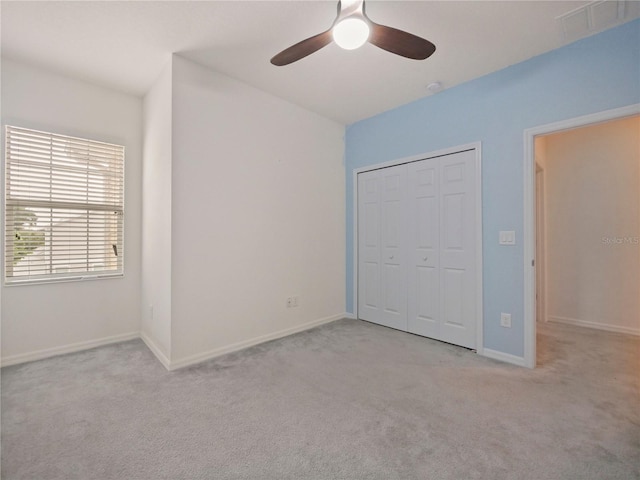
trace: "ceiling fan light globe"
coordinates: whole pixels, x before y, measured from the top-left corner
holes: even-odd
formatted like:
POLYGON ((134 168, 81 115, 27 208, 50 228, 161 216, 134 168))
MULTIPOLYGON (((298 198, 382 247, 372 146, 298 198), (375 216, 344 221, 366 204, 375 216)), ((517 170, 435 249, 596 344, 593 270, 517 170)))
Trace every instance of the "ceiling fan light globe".
POLYGON ((363 19, 357 18, 346 18, 334 26, 332 32, 333 38, 336 44, 342 48, 348 50, 353 50, 358 48, 365 44, 369 38, 370 30, 369 25, 363 19))

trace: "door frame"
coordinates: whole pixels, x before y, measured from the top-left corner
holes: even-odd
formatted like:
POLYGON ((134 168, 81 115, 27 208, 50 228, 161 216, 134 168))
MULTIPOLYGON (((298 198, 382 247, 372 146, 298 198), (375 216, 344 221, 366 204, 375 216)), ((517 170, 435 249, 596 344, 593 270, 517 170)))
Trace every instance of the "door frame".
POLYGON ((546 220, 545 215, 545 189, 544 185, 545 181, 545 170, 536 163, 535 182, 536 194, 536 263, 535 267, 536 275, 536 307, 540 307, 540 314, 539 319, 536 311, 536 321, 547 322, 546 296, 546 231, 545 224, 546 220), (540 253, 540 258, 538 258, 538 253, 540 253))
POLYGON ((623 118, 640 114, 640 103, 603 111, 548 124, 542 125, 524 130, 524 166, 523 170, 524 184, 523 220, 524 259, 524 365, 529 368, 536 368, 536 284, 534 263, 535 259, 536 222, 535 169, 534 144, 536 136, 549 134, 623 118))
POLYGON ((359 319, 358 308, 359 304, 358 251, 358 174, 365 172, 449 155, 471 150, 475 150, 475 209, 476 223, 475 227, 476 287, 476 352, 480 355, 484 355, 483 338, 483 282, 482 215, 482 166, 481 141, 471 143, 406 157, 368 166, 357 168, 352 171, 353 192, 353 266, 354 318, 359 319))

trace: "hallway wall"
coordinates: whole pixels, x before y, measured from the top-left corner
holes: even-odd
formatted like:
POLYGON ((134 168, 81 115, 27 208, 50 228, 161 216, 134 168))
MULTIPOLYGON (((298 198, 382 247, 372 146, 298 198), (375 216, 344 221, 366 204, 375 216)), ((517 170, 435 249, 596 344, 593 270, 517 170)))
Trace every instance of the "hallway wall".
POLYGON ((546 159, 545 178, 547 277, 547 300, 549 320, 583 325, 640 335, 640 117, 636 116, 550 135, 544 137, 546 159))

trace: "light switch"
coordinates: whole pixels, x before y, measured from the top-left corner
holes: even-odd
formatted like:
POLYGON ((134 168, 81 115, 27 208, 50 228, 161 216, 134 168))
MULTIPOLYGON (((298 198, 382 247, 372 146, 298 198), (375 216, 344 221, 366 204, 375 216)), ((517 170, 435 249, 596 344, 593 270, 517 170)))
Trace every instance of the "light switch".
POLYGON ((502 245, 514 245, 516 244, 515 239, 515 231, 500 231, 499 234, 499 244, 502 245))

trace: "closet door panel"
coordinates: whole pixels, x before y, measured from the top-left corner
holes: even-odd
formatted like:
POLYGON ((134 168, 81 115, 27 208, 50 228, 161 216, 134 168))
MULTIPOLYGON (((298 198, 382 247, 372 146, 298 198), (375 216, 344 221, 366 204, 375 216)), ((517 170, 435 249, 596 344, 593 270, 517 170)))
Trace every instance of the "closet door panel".
POLYGON ((358 310, 360 318, 377 323, 381 315, 380 289, 381 283, 381 273, 380 258, 381 254, 380 241, 380 188, 379 175, 377 171, 358 174, 358 253, 359 257, 358 264, 358 310))
POLYGON ((437 338, 439 334, 439 235, 438 160, 422 160, 408 165, 408 248, 409 252, 408 273, 408 331, 420 335, 437 338))
POLYGON ((406 195, 407 165, 400 165, 380 170, 382 190, 381 194, 382 254, 381 262, 382 268, 382 299, 383 303, 381 324, 406 331, 407 318, 406 309, 407 296, 406 267, 406 226, 407 222, 406 209, 406 195))
POLYGON ((447 156, 440 159, 440 265, 440 340, 470 348, 475 348, 476 329, 475 306, 475 184, 475 150, 447 156))
POLYGON ((397 329, 406 330, 406 304, 407 300, 406 281, 406 164, 358 174, 358 272, 359 278, 358 301, 359 318, 397 329))

